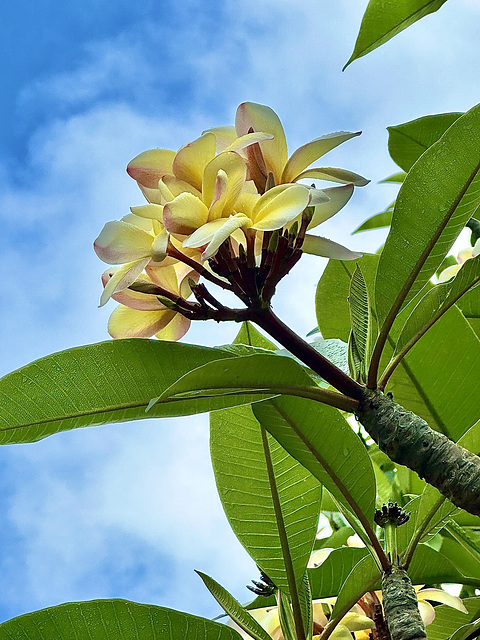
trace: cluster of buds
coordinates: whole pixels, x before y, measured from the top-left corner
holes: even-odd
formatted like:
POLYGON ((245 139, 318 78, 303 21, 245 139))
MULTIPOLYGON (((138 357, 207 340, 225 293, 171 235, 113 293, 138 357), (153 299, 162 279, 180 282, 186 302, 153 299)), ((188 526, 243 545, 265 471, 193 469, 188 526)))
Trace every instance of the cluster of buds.
POLYGON ((284 131, 278 116, 267 106, 244 102, 237 110, 235 127, 220 127, 206 131, 196 140, 184 146, 177 152, 165 149, 151 149, 140 154, 129 163, 126 171, 138 184, 148 203, 131 208, 131 213, 120 220, 107 223, 93 245, 97 254, 108 265, 116 265, 103 275, 104 290, 99 304, 104 305, 111 297, 121 304, 110 317, 109 331, 113 337, 158 337, 164 339, 178 339, 184 335, 192 319, 239 319, 237 311, 224 308, 198 280, 202 277, 220 287, 234 292, 246 306, 268 304, 277 285, 304 252, 336 259, 356 259, 359 255, 336 243, 308 232, 338 212, 350 200, 354 187, 369 183, 362 176, 346 170, 328 167, 311 167, 312 163, 329 151, 359 133, 340 132, 320 137, 300 147, 289 158, 284 131), (319 189, 299 181, 326 180, 341 185, 319 189), (196 297, 196 302, 187 300, 191 293, 196 297))

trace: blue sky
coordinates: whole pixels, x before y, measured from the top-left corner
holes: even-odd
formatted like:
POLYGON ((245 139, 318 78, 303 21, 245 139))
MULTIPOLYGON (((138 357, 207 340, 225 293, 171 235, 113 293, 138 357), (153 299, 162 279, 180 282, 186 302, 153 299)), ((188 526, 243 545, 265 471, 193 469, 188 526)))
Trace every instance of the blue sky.
MULTIPOLYGON (((374 250, 383 240, 382 232, 349 238, 350 232, 365 218, 383 208, 393 196, 393 187, 376 183, 395 169, 386 151, 386 127, 430 113, 468 109, 480 100, 480 83, 477 69, 480 10, 475 0, 452 1, 376 52, 340 72, 351 51, 366 2, 307 0, 294 4, 285 0, 142 2, 87 0, 82 3, 20 0, 6 8, 0 28, 3 46, 0 145, 0 229, 3 241, 0 332, 3 340, 0 370, 2 374, 50 352, 107 339, 106 322, 112 307, 97 310, 102 266, 92 251, 92 242, 106 221, 120 217, 142 201, 135 184, 125 175, 125 164, 142 149, 158 146, 176 149, 208 127, 232 123, 237 104, 247 99, 271 105, 282 118, 291 149, 317 136, 337 130, 363 130, 363 135, 338 148, 328 159, 332 163, 371 177, 372 185, 357 191, 349 207, 322 228, 322 233, 355 249, 374 250)), ((2 544, 0 554, 0 616, 2 620, 27 611, 69 600, 116 596, 171 606, 198 614, 214 615, 218 610, 192 569, 205 571, 230 588, 241 601, 249 598, 244 586, 257 572, 230 532, 217 499, 209 463, 207 418, 201 417, 160 422, 149 421, 64 433, 36 444, 2 448, 0 484, 2 544)), ((314 326, 313 294, 323 263, 305 258, 278 293, 276 310, 302 334, 314 326)), ((186 338, 192 343, 221 344, 234 338, 234 326, 196 325, 186 338)))

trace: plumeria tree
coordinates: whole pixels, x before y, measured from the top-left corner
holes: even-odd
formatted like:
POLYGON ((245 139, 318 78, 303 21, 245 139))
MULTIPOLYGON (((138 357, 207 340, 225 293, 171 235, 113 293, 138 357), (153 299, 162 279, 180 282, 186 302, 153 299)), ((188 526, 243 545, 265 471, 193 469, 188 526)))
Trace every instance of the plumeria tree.
MULTIPOLYGON (((172 638, 281 640, 345 639, 400 640, 466 640, 480 633, 480 390, 480 223, 476 217, 480 202, 480 105, 464 113, 430 115, 390 128, 389 150, 400 171, 388 180, 400 184, 397 200, 355 231, 391 227, 385 245, 375 254, 359 254, 320 235, 320 224, 338 213, 368 180, 347 169, 324 166, 324 155, 360 132, 339 132, 322 135, 289 154, 281 121, 270 107, 249 102, 239 105, 234 126, 212 128, 176 151, 156 147, 138 154, 126 167, 144 198, 122 220, 107 222, 95 242, 95 252, 106 263, 100 305, 116 300, 107 328, 115 340, 50 355, 1 379, 0 443, 32 442, 69 429, 123 421, 211 412, 211 456, 220 498, 233 531, 260 569, 250 588, 256 599, 242 605, 208 574, 197 573, 228 616, 227 624, 156 606, 116 600, 69 603, 22 616, 0 625, 0 638, 131 639, 172 638), (316 299, 317 325, 308 340, 298 335, 273 312, 276 287, 305 253, 330 259, 318 284, 316 299), (180 343, 193 321, 237 322, 238 334, 232 345, 210 348, 180 343), (448 252, 465 226, 471 230, 471 244, 455 260, 448 252), (459 585, 459 598, 441 587, 448 583, 459 585)), ((370 0, 351 61, 366 54, 417 19, 439 8, 444 2, 386 2, 370 0)))

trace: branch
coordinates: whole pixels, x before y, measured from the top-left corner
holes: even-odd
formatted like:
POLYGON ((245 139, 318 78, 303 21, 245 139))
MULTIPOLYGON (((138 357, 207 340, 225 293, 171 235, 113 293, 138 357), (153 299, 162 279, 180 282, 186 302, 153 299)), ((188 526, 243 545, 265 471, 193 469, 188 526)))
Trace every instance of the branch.
POLYGON ((366 391, 356 415, 358 419, 378 445, 393 461, 408 467, 436 488, 456 505, 475 515, 480 515, 480 457, 449 440, 446 436, 431 429, 423 419, 394 402, 390 394, 384 395, 378 391, 366 391))

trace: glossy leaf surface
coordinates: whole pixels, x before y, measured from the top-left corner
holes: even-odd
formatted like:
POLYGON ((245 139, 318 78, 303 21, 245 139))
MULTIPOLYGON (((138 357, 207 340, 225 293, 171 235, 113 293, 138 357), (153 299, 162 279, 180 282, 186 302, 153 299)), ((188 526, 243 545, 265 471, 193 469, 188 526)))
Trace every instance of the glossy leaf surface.
POLYGON ((424 152, 443 135, 443 133, 463 114, 460 112, 451 112, 453 113, 438 114, 425 116, 408 122, 387 128, 389 135, 388 146, 390 155, 396 164, 400 166, 407 173, 413 165, 424 152))
POLYGON ((427 15, 437 11, 447 0, 397 0, 393 2, 389 0, 370 0, 362 20, 359 32, 353 53, 344 68, 357 59, 369 53, 386 42, 406 28, 427 15))
POLYGON ((371 463, 365 448, 339 411, 331 407, 301 398, 281 397, 273 400, 259 403, 253 406, 253 411, 260 422, 282 445, 288 452, 311 472, 346 509, 354 513, 364 526, 368 526, 373 519, 375 504, 375 479, 371 463), (362 468, 361 476, 355 471, 362 468))
POLYGON ((375 289, 375 304, 378 322, 381 326, 392 311, 403 306, 423 288, 440 265, 456 238, 480 203, 480 150, 477 143, 480 132, 480 106, 477 106, 456 120, 440 139, 425 151, 409 172, 398 194, 390 232, 379 260, 375 289))
POLYGON ((236 631, 224 625, 202 618, 170 609, 122 600, 96 600, 63 604, 23 615, 8 621, 0 625, 0 640, 11 640, 25 638, 32 640, 97 640, 166 640, 177 640, 182 637, 191 640, 239 640, 240 636, 236 631))
MULTIPOLYGON (((269 476, 260 426, 249 407, 238 407, 233 409, 211 413, 211 455, 217 486, 226 515, 236 535, 249 554, 278 587, 289 590, 278 526, 274 507, 271 480, 269 476)), ((308 471, 288 454, 268 433, 267 439, 275 477, 275 483, 279 498, 296 581, 301 581, 312 550, 317 529, 321 497, 321 487, 308 471)))
POLYGON ((81 427, 149 418, 188 415, 251 401, 257 398, 220 398, 201 400, 195 399, 169 402, 156 406, 146 414, 145 410, 150 401, 188 371, 213 360, 232 357, 227 351, 184 344, 140 339, 126 339, 79 347, 48 356, 9 374, 0 380, 0 444, 7 444, 36 441, 58 432, 81 427))

